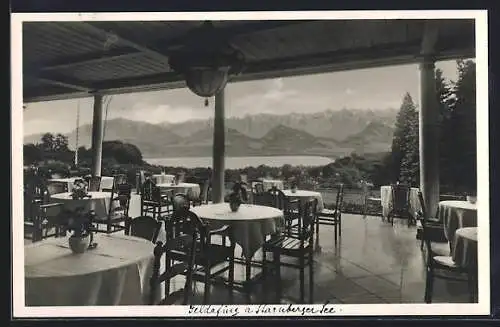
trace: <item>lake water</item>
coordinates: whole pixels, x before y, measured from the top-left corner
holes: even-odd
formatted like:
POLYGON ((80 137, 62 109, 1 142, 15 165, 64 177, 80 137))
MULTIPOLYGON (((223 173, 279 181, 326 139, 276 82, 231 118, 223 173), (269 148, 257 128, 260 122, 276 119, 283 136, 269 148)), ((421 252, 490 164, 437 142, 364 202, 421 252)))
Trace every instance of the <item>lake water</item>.
MULTIPOLYGON (((286 164, 297 166, 301 165, 306 166, 321 166, 326 165, 334 161, 334 159, 317 156, 255 156, 253 157, 226 157, 225 164, 225 169, 238 169, 251 166, 256 167, 263 164, 272 167, 280 167, 286 164)), ((174 167, 184 167, 188 168, 207 167, 212 167, 212 157, 186 157, 182 158, 159 158, 143 159, 147 162, 154 165, 158 165, 174 167)))

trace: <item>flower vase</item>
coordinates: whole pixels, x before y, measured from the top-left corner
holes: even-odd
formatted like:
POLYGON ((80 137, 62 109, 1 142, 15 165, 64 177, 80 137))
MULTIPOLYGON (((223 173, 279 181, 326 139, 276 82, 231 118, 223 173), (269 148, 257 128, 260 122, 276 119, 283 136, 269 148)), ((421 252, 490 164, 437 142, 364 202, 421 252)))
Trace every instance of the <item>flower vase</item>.
POLYGON ((81 236, 71 235, 69 239, 69 246, 73 253, 84 253, 88 248, 90 243, 90 239, 89 235, 81 236))
POLYGON ((231 201, 230 204, 230 208, 232 212, 237 212, 240 206, 240 202, 238 201, 231 201))
POLYGON ((292 186, 291 188, 291 192, 294 193, 298 192, 297 191, 297 187, 296 186, 292 186))

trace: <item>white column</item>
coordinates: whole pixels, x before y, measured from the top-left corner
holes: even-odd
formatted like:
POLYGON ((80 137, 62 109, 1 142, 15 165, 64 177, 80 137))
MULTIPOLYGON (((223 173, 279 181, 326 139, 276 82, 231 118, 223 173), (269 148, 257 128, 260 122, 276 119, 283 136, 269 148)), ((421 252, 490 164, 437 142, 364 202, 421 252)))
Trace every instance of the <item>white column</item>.
POLYGON ((224 182, 225 160, 225 143, 224 104, 225 100, 224 93, 224 88, 220 92, 215 95, 214 133, 213 136, 213 158, 212 191, 212 199, 213 203, 221 203, 224 199, 224 182))
POLYGON ((419 144, 420 166, 420 189, 423 194, 428 216, 432 217, 436 214, 439 201, 439 134, 438 117, 439 117, 435 78, 435 69, 434 60, 430 57, 424 57, 420 64, 420 100, 419 123, 419 144))
POLYGON ((92 133, 92 174, 95 176, 101 176, 102 153, 103 131, 103 108, 102 104, 103 96, 97 93, 94 96, 93 116, 92 133))

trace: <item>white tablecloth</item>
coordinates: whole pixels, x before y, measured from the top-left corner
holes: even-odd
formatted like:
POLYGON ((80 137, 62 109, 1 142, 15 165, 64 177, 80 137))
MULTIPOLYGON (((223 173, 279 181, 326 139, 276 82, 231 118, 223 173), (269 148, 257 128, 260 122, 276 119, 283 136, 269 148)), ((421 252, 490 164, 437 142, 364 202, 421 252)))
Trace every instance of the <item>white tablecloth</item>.
POLYGON ((467 227, 477 227, 477 205, 466 201, 440 201, 438 207, 438 217, 443 222, 444 226, 445 237, 450 241, 452 250, 454 246, 455 236, 455 231, 460 228, 467 227))
POLYGON ((262 181, 264 188, 265 192, 266 191, 272 188, 273 186, 277 188, 278 189, 283 190, 284 188, 284 182, 281 180, 273 180, 265 179, 262 181))
MULTIPOLYGON (((381 191, 381 196, 382 213, 383 217, 387 217, 392 207, 392 190, 391 186, 381 186, 380 193, 381 191)), ((411 188, 409 196, 409 209, 411 214, 415 217, 416 212, 421 210, 420 202, 419 201, 418 194, 419 188, 411 188)))
POLYGON ((275 208, 263 206, 247 204, 242 204, 239 208, 237 212, 232 212, 228 203, 220 203, 216 204, 211 204, 194 207, 190 210, 202 219, 208 222, 215 228, 225 225, 230 225, 233 229, 235 243, 241 246, 243 255, 247 258, 251 258, 262 245, 265 241, 266 236, 276 233, 278 229, 284 227, 284 217, 282 211, 275 208))
MULTIPOLYGON (((68 178, 58 178, 48 179, 47 181, 48 185, 47 186, 49 190, 49 194, 54 194, 66 192, 71 192, 73 188, 74 182, 78 179, 84 179, 81 177, 72 177, 68 178), (50 186, 54 184, 62 184, 66 187, 64 191, 55 193, 56 192, 51 192, 52 187, 50 186)), ((57 186, 53 188, 54 189, 58 188, 57 187, 57 186)))
POLYGON ((62 193, 51 195, 51 202, 58 202, 63 203, 65 208, 69 210, 73 210, 79 207, 83 207, 85 211, 94 210, 96 214, 96 216, 102 218, 108 216, 111 194, 110 192, 88 192, 91 196, 91 198, 87 198, 75 200, 71 198, 71 192, 66 193, 62 193))
POLYGON ((159 186, 161 190, 174 190, 174 194, 181 193, 188 195, 191 199, 199 198, 200 194, 200 188, 199 184, 193 183, 181 183, 177 184, 165 183, 163 184, 157 184, 158 188, 159 186))
POLYGON ((105 189, 109 189, 110 190, 113 188, 114 178, 110 176, 102 176, 100 186, 101 190, 105 189))
POLYGON ((294 198, 298 198, 303 202, 304 202, 315 197, 318 201, 317 212, 321 211, 324 209, 324 205, 322 196, 320 192, 311 191, 305 190, 298 190, 294 193, 290 192, 292 191, 288 189, 287 190, 283 190, 283 192, 287 197, 294 198))
POLYGON ((466 227, 455 230, 455 243, 451 254, 453 259, 456 264, 460 266, 465 268, 477 264, 477 227, 466 227))
POLYGON ((174 181, 175 177, 174 175, 168 174, 156 174, 152 176, 153 181, 157 184, 164 184, 171 183, 174 181))
POLYGON ((94 239, 98 244, 97 248, 88 251, 82 254, 73 254, 68 245, 68 238, 52 238, 25 246, 25 300, 27 306, 58 306, 62 305, 71 306, 94 305, 140 305, 147 304, 147 295, 149 291, 149 279, 152 273, 154 245, 149 241, 143 239, 122 235, 113 234, 109 235, 97 234, 94 239))

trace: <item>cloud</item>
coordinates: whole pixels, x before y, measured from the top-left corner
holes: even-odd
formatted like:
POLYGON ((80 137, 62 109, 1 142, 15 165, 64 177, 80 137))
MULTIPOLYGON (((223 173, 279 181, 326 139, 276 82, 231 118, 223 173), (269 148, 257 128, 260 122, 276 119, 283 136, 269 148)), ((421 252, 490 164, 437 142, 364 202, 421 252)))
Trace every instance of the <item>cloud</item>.
POLYGON ((345 94, 348 95, 353 95, 357 93, 356 90, 349 88, 348 87, 345 91, 345 94))

